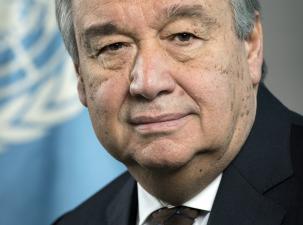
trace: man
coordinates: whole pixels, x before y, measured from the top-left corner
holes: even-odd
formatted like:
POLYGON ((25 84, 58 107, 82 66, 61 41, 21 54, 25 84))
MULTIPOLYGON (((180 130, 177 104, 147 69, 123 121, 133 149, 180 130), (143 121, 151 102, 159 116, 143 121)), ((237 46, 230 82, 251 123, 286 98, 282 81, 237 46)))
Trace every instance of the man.
POLYGON ((57 0, 57 18, 67 48, 73 59, 78 76, 78 91, 82 104, 88 107, 96 135, 107 150, 117 159, 126 165, 129 173, 124 174, 83 204, 57 221, 56 224, 87 224, 118 225, 179 224, 212 225, 233 224, 250 225, 303 224, 302 209, 302 151, 303 121, 301 117, 291 112, 278 102, 262 84, 263 38, 259 2, 252 0, 122 0, 57 0))

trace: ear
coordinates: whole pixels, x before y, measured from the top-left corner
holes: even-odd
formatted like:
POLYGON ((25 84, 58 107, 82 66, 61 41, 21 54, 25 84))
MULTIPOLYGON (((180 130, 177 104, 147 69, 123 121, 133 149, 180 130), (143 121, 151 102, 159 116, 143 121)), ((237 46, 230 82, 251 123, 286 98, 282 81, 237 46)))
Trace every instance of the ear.
POLYGON ((81 103, 86 107, 87 107, 87 103, 86 96, 85 86, 83 80, 83 79, 80 73, 80 66, 78 64, 74 64, 75 70, 76 70, 77 78, 77 85, 78 95, 81 103))
POLYGON ((247 54, 247 60, 249 68, 249 70, 252 82, 254 86, 258 85, 261 79, 262 75, 263 52, 263 32, 261 20, 260 15, 257 11, 256 13, 256 17, 253 30, 252 31, 245 41, 245 46, 247 54))

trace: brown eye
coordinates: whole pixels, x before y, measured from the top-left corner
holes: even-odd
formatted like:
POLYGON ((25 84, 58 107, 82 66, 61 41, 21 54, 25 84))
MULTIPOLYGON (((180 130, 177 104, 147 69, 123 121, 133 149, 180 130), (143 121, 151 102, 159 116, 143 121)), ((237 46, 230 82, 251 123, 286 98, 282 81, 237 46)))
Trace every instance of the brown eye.
POLYGON ((113 53, 125 47, 127 47, 125 43, 121 42, 116 42, 118 43, 115 43, 108 45, 104 47, 100 50, 100 54, 108 52, 111 53, 111 52, 113 53))
POLYGON ((181 44, 187 44, 197 38, 196 36, 190 33, 184 32, 182 33, 177 33, 170 36, 170 40, 181 44))
POLYGON ((178 33, 180 34, 175 34, 174 37, 175 40, 182 42, 186 42, 190 41, 193 37, 194 39, 194 35, 193 35, 189 33, 178 33))

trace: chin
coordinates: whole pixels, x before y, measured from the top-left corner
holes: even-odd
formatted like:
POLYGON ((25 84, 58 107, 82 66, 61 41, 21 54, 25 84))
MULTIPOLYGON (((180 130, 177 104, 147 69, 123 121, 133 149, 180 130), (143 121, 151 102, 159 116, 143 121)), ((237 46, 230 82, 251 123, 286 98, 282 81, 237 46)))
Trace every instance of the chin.
POLYGON ((137 150, 134 156, 134 161, 142 167, 149 170, 165 172, 174 171, 179 169, 187 165, 192 159, 194 155, 192 150, 188 150, 191 148, 187 148, 183 145, 180 145, 171 141, 167 141, 163 142, 159 142, 150 144, 141 149, 137 150))

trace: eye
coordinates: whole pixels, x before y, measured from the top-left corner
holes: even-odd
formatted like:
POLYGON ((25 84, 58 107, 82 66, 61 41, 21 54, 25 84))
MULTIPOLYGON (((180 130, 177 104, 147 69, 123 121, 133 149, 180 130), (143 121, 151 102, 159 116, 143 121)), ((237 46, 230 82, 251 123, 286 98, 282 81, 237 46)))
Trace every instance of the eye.
POLYGON ((112 43, 114 44, 107 45, 102 48, 101 49, 99 52, 99 54, 106 53, 113 53, 117 52, 123 48, 128 46, 127 45, 127 44, 122 42, 118 42, 116 43, 112 43))
POLYGON ((196 36, 190 33, 184 32, 183 33, 179 33, 175 34, 172 35, 171 38, 172 41, 181 42, 181 43, 183 42, 185 44, 184 42, 190 42, 191 40, 196 38, 196 36))

